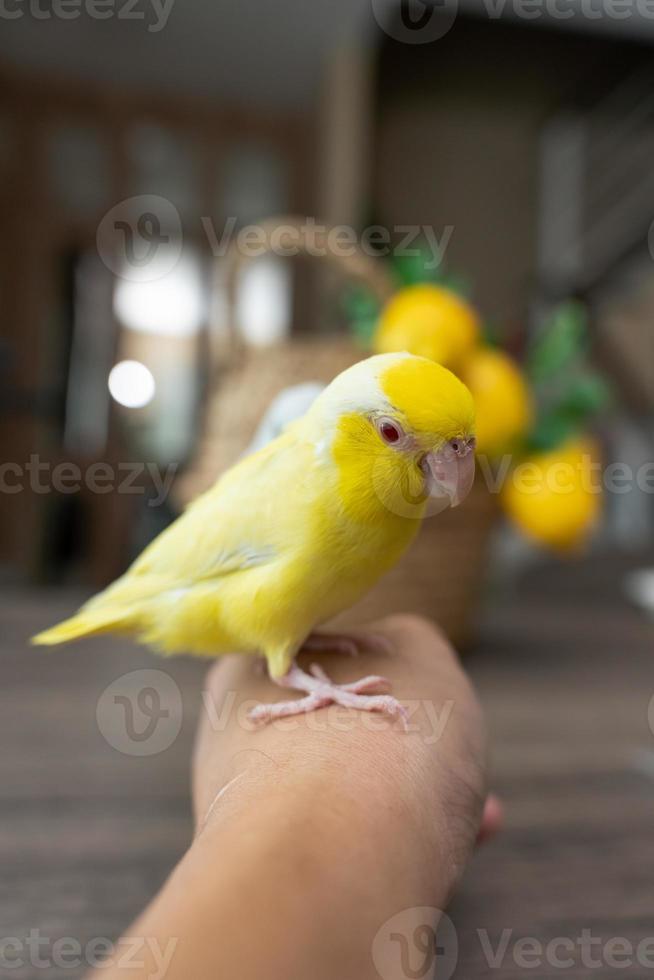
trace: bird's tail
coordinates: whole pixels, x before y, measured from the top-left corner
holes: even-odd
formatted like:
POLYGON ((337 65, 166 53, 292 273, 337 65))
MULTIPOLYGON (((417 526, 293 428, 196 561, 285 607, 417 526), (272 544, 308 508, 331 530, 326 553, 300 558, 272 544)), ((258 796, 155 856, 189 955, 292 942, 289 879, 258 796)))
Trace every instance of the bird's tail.
POLYGON ((43 645, 47 646, 60 644, 86 636, 112 631, 120 631, 121 627, 125 627, 127 618, 125 609, 107 607, 109 608, 92 610, 82 610, 76 615, 32 637, 30 643, 37 645, 43 645))

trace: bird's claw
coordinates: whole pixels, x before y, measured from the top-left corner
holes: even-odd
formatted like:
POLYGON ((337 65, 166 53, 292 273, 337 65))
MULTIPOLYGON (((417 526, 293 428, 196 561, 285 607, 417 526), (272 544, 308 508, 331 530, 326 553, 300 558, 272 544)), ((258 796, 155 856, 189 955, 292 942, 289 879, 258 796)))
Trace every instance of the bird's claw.
POLYGON ((281 686, 293 688, 304 692, 306 696, 299 699, 259 705, 252 709, 249 714, 250 719, 256 723, 265 723, 277 719, 310 712, 332 704, 354 709, 379 712, 401 720, 406 731, 408 716, 406 710, 398 700, 389 694, 371 693, 380 689, 388 690, 390 685, 387 679, 376 675, 370 675, 348 684, 340 685, 333 683, 323 669, 317 664, 312 665, 308 674, 294 664, 286 675, 277 681, 281 686))

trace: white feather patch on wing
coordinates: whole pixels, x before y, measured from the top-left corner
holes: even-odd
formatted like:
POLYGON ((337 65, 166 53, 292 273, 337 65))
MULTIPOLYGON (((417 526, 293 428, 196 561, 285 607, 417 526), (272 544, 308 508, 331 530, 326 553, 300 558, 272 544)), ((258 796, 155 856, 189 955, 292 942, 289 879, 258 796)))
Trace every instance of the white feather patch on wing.
POLYGON ((217 578, 236 572, 259 566, 273 560, 276 554, 272 547, 256 547, 249 545, 245 545, 233 551, 222 551, 213 558, 210 564, 200 570, 195 581, 217 578))
POLYGON ((284 388, 273 400, 267 410, 245 454, 252 453, 266 445, 282 433, 286 426, 304 415, 324 389, 325 385, 319 382, 312 381, 284 388))

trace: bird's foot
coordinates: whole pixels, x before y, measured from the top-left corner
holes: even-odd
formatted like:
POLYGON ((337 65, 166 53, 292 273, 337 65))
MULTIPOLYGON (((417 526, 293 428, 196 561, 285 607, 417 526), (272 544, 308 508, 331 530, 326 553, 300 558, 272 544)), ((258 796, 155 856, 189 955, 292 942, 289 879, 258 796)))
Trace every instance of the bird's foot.
POLYGON ((302 644, 301 651, 310 652, 331 652, 344 653, 355 657, 361 652, 370 652, 388 654, 392 654, 393 650, 391 643, 386 636, 372 632, 348 633, 312 632, 307 637, 302 644))
POLYGON ((256 722, 265 723, 281 718, 313 711, 331 704, 338 704, 344 707, 384 713, 394 718, 400 718, 405 729, 407 728, 407 711, 397 699, 388 694, 375 693, 389 688, 388 679, 375 675, 370 675, 352 683, 340 685, 334 684, 323 670, 316 664, 312 665, 308 674, 294 663, 285 676, 275 681, 282 687, 295 689, 304 692, 305 696, 297 700, 258 705, 249 712, 250 719, 256 722))

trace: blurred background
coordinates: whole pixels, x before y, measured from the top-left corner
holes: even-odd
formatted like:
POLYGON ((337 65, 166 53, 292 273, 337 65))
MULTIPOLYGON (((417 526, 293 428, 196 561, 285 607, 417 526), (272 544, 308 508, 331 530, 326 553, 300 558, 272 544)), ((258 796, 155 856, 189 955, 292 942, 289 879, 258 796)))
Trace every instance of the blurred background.
MULTIPOLYGON (((486 976, 476 928, 549 938, 595 927, 603 941, 623 935, 635 944, 650 934, 654 749, 651 664, 654 567, 654 273, 651 226, 654 219, 654 16, 645 3, 461 2, 370 0, 242 5, 198 0, 100 4, 85 0, 8 0, 0 12, 0 446, 0 579, 2 583, 2 857, 9 888, 3 907, 6 935, 24 937, 34 928, 47 937, 115 938, 156 889, 189 839, 188 758, 205 665, 181 659, 165 664, 177 726, 171 742, 133 752, 115 735, 121 718, 103 715, 103 692, 119 680, 135 698, 143 684, 133 670, 161 671, 161 663, 123 640, 103 640, 49 653, 27 649, 28 636, 71 612, 90 591, 109 582, 215 473, 245 449, 272 397, 287 384, 322 380, 375 346, 375 330, 390 295, 424 282, 463 296, 476 317, 477 349, 500 351, 519 375, 515 431, 489 454, 494 473, 505 448, 546 467, 542 454, 584 447, 617 477, 590 506, 542 520, 549 501, 527 513, 518 503, 486 493, 442 528, 421 565, 409 565, 365 613, 414 605, 450 625, 488 710, 495 739, 496 782, 508 806, 508 831, 476 864, 453 913, 461 941, 459 976, 486 976), (271 229, 301 225, 305 243, 319 225, 317 255, 288 256, 270 243, 271 229), (348 239, 336 264, 319 235, 339 225, 348 239), (455 562, 447 590, 431 582, 440 549, 455 562)), ((511 383, 502 375, 480 386, 489 415, 502 415, 511 383)), ((75 965, 51 963, 52 976, 82 976, 85 958, 75 965)), ((11 976, 34 977, 27 946, 11 976)), ((587 975, 577 957, 568 975, 587 975)), ((522 975, 512 960, 501 976, 522 975)))

